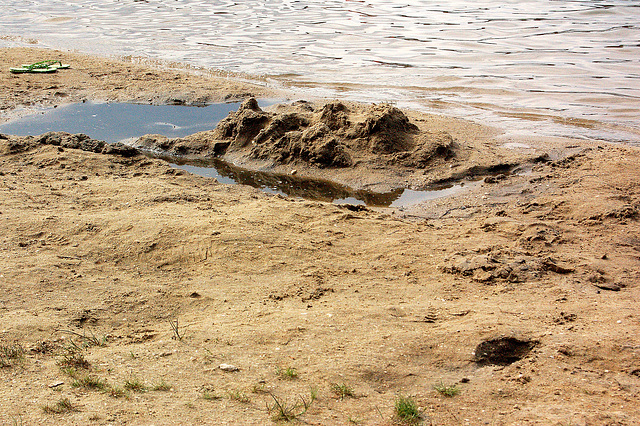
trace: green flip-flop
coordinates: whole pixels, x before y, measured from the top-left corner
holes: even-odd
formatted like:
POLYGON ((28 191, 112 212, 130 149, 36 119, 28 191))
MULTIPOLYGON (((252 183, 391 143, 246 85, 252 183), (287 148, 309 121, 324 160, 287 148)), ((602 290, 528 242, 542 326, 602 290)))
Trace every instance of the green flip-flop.
POLYGON ((31 69, 22 67, 18 68, 10 68, 10 72, 15 74, 24 73, 52 73, 57 71, 57 68, 35 68, 31 69))
MULTIPOLYGON (((33 64, 22 64, 21 67, 24 68, 29 68, 34 66, 32 65, 37 65, 42 66, 46 65, 46 68, 61 69, 69 69, 71 65, 67 64, 63 64, 62 62, 58 61, 42 61, 44 62, 33 64)), ((39 69, 39 67, 37 67, 33 69, 39 69)))
POLYGON ((22 64, 22 66, 18 68, 19 67, 10 68, 10 73, 51 73, 55 72, 59 69, 66 69, 70 68, 70 64, 64 64, 60 61, 54 60, 47 60, 29 64, 22 64))

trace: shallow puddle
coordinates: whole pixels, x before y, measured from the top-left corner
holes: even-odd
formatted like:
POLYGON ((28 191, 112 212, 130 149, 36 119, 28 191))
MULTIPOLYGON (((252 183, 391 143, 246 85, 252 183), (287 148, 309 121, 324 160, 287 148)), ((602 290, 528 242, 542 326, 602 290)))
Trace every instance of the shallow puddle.
POLYGON ((51 131, 64 131, 70 133, 84 133, 94 139, 103 140, 110 143, 147 134, 160 134, 169 137, 182 137, 198 132, 212 129, 230 112, 238 109, 240 103, 219 103, 201 107, 173 105, 153 105, 118 103, 96 103, 87 102, 67 105, 45 110, 40 113, 23 117, 0 125, 0 133, 22 136, 42 134, 51 131))
POLYGON ((429 190, 417 191, 400 188, 390 192, 382 193, 363 190, 356 190, 327 180, 303 178, 295 175, 277 174, 267 172, 247 170, 218 159, 204 160, 181 160, 165 157, 173 166, 194 174, 215 178, 222 183, 237 183, 251 186, 269 193, 275 193, 287 196, 344 204, 365 205, 374 207, 407 207, 425 201, 456 194, 464 189, 464 184, 436 186, 429 190))
MULTIPOLYGON (((201 131, 213 129, 220 120, 239 107, 239 103, 228 103, 214 104, 202 107, 190 107, 178 105, 151 105, 116 103, 95 104, 87 102, 63 106, 8 122, 0 125, 0 133, 22 136, 42 134, 51 131, 64 131, 70 133, 84 133, 93 138, 111 143, 148 134, 160 134, 169 137, 182 137, 201 131)), ((277 193, 287 196, 338 203, 385 207, 405 207, 429 200, 453 195, 463 190, 463 184, 434 187, 430 190, 416 191, 402 188, 386 193, 357 190, 325 180, 302 178, 298 176, 277 174, 240 168, 219 159, 197 161, 162 157, 175 167, 197 175, 216 178, 219 182, 249 185, 270 193, 277 193)))

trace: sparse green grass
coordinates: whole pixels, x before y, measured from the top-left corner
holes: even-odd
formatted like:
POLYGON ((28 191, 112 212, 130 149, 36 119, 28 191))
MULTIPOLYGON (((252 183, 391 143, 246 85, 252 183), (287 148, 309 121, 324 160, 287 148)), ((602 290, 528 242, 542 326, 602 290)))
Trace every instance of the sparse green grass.
POLYGON ((126 389, 119 387, 115 387, 109 386, 109 387, 105 389, 105 393, 110 396, 116 398, 129 398, 129 393, 126 389))
POLYGON ((0 368, 10 367, 24 361, 24 357, 25 351, 23 347, 19 344, 14 344, 12 345, 0 345, 0 368))
POLYGON ((109 387, 106 380, 100 378, 96 376, 89 375, 81 378, 76 379, 72 384, 73 387, 82 387, 82 388, 99 390, 103 391, 109 387))
POLYGON ((276 422, 282 421, 287 422, 292 421, 305 414, 313 402, 316 398, 316 396, 313 392, 306 400, 303 396, 299 396, 300 401, 289 402, 285 399, 281 399, 272 394, 270 394, 274 401, 272 405, 267 404, 267 411, 271 416, 273 421, 276 422))
POLYGON ((61 372, 66 375, 72 378, 74 378, 78 376, 78 370, 72 367, 60 367, 61 372))
POLYGON ((267 393, 266 384, 267 383, 261 382, 254 384, 251 391, 252 393, 259 394, 267 393))
POLYGON ((279 367, 276 369, 276 373, 281 379, 290 380, 297 379, 298 377, 298 373, 296 369, 292 367, 279 367))
POLYGON ((43 411, 48 414, 61 414, 68 413, 74 411, 79 411, 71 402, 68 398, 61 398, 56 404, 52 405, 46 405, 42 407, 43 411))
POLYGON ((81 351, 73 347, 69 347, 66 351, 58 361, 57 363, 60 368, 64 370, 72 369, 76 370, 81 369, 88 369, 90 365, 89 361, 85 359, 81 351))
POLYGON ((107 345, 108 340, 106 336, 98 337, 93 331, 89 329, 89 335, 84 329, 82 334, 69 330, 56 330, 59 332, 68 334, 72 336, 69 340, 71 346, 76 349, 79 350, 94 346, 98 346, 102 347, 107 345), (74 340, 75 337, 78 341, 74 340))
POLYGON ((147 389, 146 385, 140 380, 139 379, 135 377, 130 377, 132 378, 126 380, 124 384, 124 389, 134 392, 145 392, 147 389))
POLYGON ((211 385, 204 385, 201 389, 202 394, 202 398, 208 401, 211 401, 221 399, 221 396, 215 392, 215 388, 211 385))
POLYGON ((331 383, 330 386, 331 391, 341 400, 342 400, 348 397, 355 397, 355 393, 351 387, 344 383, 340 384, 336 383, 331 383))
POLYGON ((217 400, 222 398, 212 390, 204 390, 202 394, 202 398, 208 401, 212 401, 217 400))
POLYGON ((395 402, 395 414, 398 419, 402 422, 412 424, 418 423, 420 421, 421 415, 415 402, 411 397, 399 396, 398 397, 395 402))
POLYGON ((162 391, 167 392, 165 391, 170 391, 172 386, 170 384, 166 383, 164 379, 161 379, 159 383, 154 384, 151 388, 151 390, 156 391, 162 391))
POLYGON ((248 403, 250 402, 250 398, 243 392, 239 390, 230 390, 229 392, 228 390, 228 398, 242 403, 248 403))
POLYGON ((460 393, 460 389, 455 384, 453 385, 446 385, 442 383, 438 383, 433 386, 434 390, 435 390, 440 394, 446 397, 453 397, 460 393))

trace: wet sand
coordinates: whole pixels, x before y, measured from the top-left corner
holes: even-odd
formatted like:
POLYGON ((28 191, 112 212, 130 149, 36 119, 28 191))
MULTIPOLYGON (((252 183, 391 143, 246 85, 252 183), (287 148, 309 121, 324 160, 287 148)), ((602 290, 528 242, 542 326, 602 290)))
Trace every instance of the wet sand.
MULTIPOLYGON (((246 186, 225 185, 169 167, 165 161, 116 150, 104 153, 5 135, 0 138, 0 307, 1 417, 3 422, 83 424, 272 424, 276 413, 274 400, 290 404, 315 398, 305 413, 300 405, 293 412, 308 424, 392 424, 399 421, 393 407, 400 395, 414 399, 425 424, 520 424, 633 425, 640 421, 638 394, 640 387, 637 301, 640 272, 638 230, 640 150, 632 147, 575 141, 526 141, 536 155, 516 144, 512 156, 522 159, 522 169, 499 177, 492 175, 461 195, 418 205, 404 211, 343 206, 268 195, 246 186), (460 391, 450 398, 435 390, 438 383, 460 391), (546 152, 545 161, 526 162, 546 152), (338 388, 353 390, 339 396, 338 388)), ((64 53, 55 54, 73 68, 50 75, 10 75, 5 67, 42 58, 42 50, 3 49, 0 104, 5 117, 18 115, 22 106, 53 105, 86 99, 188 104, 250 97, 296 97, 239 82, 64 53)), ((456 141, 494 152, 508 143, 495 128, 407 112, 409 119, 449 132, 456 141)), ((402 177, 419 175, 416 169, 392 168, 385 170, 402 177)), ((294 165, 302 171, 331 175, 331 170, 294 165)))

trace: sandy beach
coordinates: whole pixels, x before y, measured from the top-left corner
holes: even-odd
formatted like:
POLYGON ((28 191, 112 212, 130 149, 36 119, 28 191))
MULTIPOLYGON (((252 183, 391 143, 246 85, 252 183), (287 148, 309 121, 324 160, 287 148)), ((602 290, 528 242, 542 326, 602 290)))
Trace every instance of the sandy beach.
MULTIPOLYGON (((149 138, 137 143, 195 157, 222 149, 224 158, 247 167, 325 179, 366 189, 423 188, 431 184, 473 178, 478 182, 459 194, 401 209, 342 205, 271 195, 243 185, 226 185, 170 167, 127 146, 111 147, 67 134, 30 137, 0 135, 0 415, 1 424, 194 425, 298 423, 320 425, 384 425, 417 423, 437 425, 634 425, 640 423, 640 327, 638 305, 640 270, 640 149, 631 146, 564 139, 507 139, 500 131, 463 120, 336 100, 310 99, 259 111, 248 107, 227 119, 227 127, 172 141, 149 138), (396 407, 403 397, 415 403, 417 419, 402 418, 396 407), (250 115, 258 127, 240 127, 250 115)), ((263 98, 299 100, 295 93, 285 93, 208 73, 99 58, 65 52, 0 48, 0 108, 3 122, 42 108, 87 100, 192 105, 263 98), (38 61, 45 54, 72 66, 52 74, 9 74, 8 66, 38 61)))

